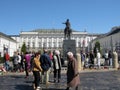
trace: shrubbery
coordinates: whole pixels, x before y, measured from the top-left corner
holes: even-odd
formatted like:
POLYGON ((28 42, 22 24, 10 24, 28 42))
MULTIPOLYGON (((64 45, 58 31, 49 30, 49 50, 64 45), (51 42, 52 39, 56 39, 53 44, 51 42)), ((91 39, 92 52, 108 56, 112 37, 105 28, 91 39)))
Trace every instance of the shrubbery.
POLYGON ((3 57, 0 57, 0 63, 3 63, 4 62, 3 57))

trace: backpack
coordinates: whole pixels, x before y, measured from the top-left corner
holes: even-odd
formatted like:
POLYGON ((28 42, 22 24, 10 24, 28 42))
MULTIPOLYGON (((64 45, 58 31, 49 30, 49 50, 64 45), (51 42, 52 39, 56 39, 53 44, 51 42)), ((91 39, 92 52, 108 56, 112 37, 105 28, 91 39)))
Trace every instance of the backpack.
POLYGON ((48 56, 45 54, 44 54, 40 57, 41 67, 43 70, 43 71, 47 71, 51 66, 51 62, 49 56, 48 56))

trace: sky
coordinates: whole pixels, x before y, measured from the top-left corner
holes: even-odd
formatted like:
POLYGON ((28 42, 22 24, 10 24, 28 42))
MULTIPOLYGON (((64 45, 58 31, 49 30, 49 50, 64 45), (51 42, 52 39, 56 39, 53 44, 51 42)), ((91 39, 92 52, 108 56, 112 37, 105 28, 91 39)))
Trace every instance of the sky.
POLYGON ((29 31, 37 29, 64 29, 65 27, 64 23, 63 25, 62 23, 69 19, 71 24, 71 29, 78 31, 85 31, 85 30, 89 33, 106 33, 108 32, 113 28, 111 27, 120 26, 120 0, 0 0, 0 32, 4 33, 8 35, 19 35, 21 31, 29 31))

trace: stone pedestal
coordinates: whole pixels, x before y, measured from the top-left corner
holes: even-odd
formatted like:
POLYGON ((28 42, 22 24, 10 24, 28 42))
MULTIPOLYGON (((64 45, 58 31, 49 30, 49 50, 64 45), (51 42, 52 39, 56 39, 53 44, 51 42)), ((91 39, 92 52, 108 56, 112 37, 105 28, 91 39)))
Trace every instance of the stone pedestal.
POLYGON ((63 56, 64 60, 67 60, 67 52, 69 52, 69 51, 73 53, 75 56, 76 54, 76 41, 75 40, 67 39, 69 40, 64 40, 63 43, 63 56))

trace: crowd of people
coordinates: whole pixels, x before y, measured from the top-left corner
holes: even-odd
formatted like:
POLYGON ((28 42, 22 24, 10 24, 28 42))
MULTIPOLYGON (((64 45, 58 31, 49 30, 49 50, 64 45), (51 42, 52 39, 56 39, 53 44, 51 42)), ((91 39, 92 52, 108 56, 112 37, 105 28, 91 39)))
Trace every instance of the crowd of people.
MULTIPOLYGON (((54 50, 53 52, 49 51, 46 49, 44 49, 42 54, 40 51, 36 52, 26 52, 25 55, 22 51, 22 53, 14 52, 14 54, 12 58, 13 67, 12 70, 14 72, 25 72, 25 78, 28 78, 29 76, 29 72, 32 72, 34 77, 33 85, 34 89, 35 90, 40 90, 40 82, 45 84, 49 84, 49 75, 52 70, 53 72, 54 83, 60 83, 61 81, 61 69, 64 63, 63 64, 63 59, 59 50, 54 50)), ((84 51, 80 51, 79 53, 81 62, 81 67, 82 65, 83 69, 87 67, 88 68, 93 68, 97 66, 100 70, 101 66, 102 65, 113 66, 113 55, 111 51, 105 51, 104 55, 101 55, 98 49, 96 54, 92 51, 89 53, 85 53, 84 51), (101 57, 104 58, 104 63, 101 63, 101 57)), ((79 66, 77 60, 76 61, 76 56, 71 52, 67 52, 67 57, 68 61, 67 68, 67 74, 66 72, 67 78, 67 86, 66 90, 69 90, 70 87, 74 87, 78 90, 78 86, 80 83, 80 79, 79 75, 78 66, 79 66)), ((8 53, 6 52, 4 56, 5 62, 5 67, 6 71, 9 71, 10 67, 9 63, 10 59, 10 57, 8 53)))
MULTIPOLYGON (((81 60, 83 69, 86 68, 96 68, 100 69, 102 65, 103 66, 107 66, 111 68, 113 67, 113 54, 111 50, 108 51, 107 49, 104 54, 101 54, 100 51, 96 50, 98 51, 95 53, 92 51, 88 53, 86 53, 82 51, 80 52, 81 56, 81 60)), ((118 60, 119 62, 119 59, 118 60)))
MULTIPOLYGON (((15 72, 25 72, 25 78, 29 78, 29 72, 32 72, 34 77, 33 86, 34 90, 40 90, 41 86, 40 88, 40 83, 49 84, 49 75, 52 70, 53 73, 54 83, 60 83, 61 81, 61 70, 63 63, 61 56, 61 54, 59 50, 54 50, 53 52, 49 51, 46 48, 45 50, 44 48, 43 53, 42 53, 38 51, 39 52, 26 52, 25 54, 23 53, 14 52, 12 59, 11 59, 13 66, 14 67, 10 68, 10 57, 8 53, 6 52, 4 56, 5 63, 5 67, 6 71, 12 70, 10 71, 15 72)), ((69 87, 76 86, 77 88, 77 82, 75 85, 76 76, 78 79, 78 75, 79 75, 77 71, 77 66, 76 68, 77 64, 76 59, 74 57, 72 52, 69 52, 68 54, 68 58, 70 61, 68 65, 67 77, 67 81, 68 87, 67 86, 66 90, 69 90, 69 87), (73 73, 71 77, 71 70, 72 68, 72 73, 73 73), (75 78, 75 80, 71 79, 74 78, 75 78)), ((78 83, 79 85, 79 80, 78 83)))

